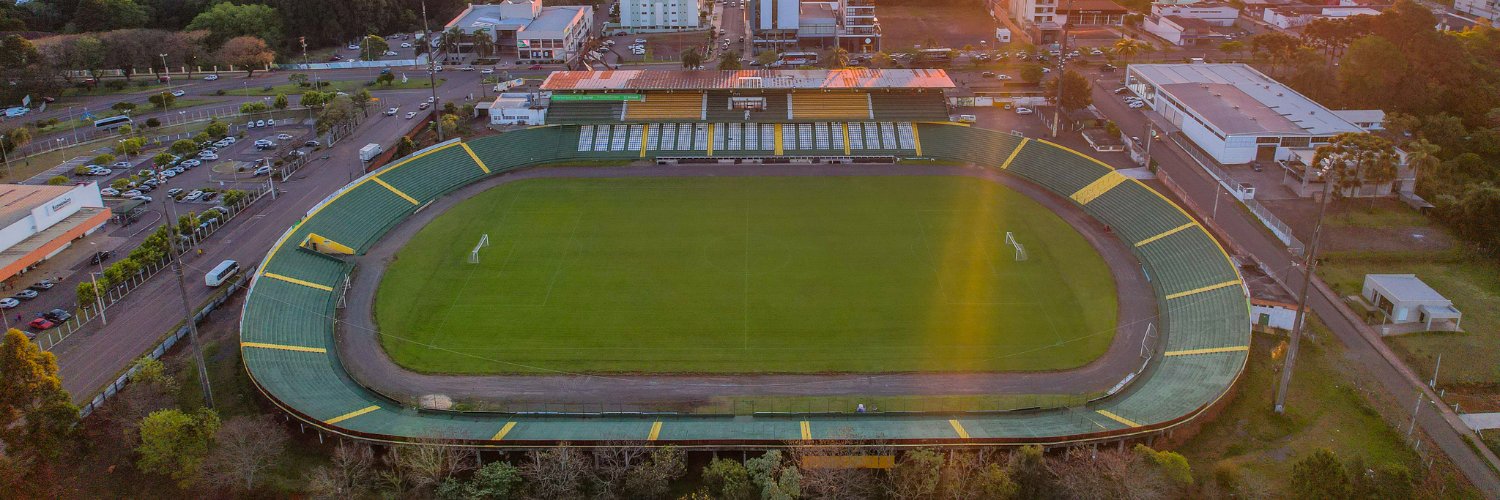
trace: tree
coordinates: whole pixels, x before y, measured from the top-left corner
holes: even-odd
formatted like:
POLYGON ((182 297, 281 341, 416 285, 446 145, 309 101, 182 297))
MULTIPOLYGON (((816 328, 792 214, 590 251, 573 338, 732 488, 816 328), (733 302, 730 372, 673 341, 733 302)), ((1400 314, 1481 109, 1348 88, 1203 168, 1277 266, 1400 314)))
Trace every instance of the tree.
POLYGON ((1236 56, 1245 50, 1245 43, 1235 40, 1230 41, 1222 42, 1219 46, 1219 50, 1228 54, 1231 56, 1236 56))
POLYGON ((758 496, 757 486, 751 479, 747 468, 738 461, 720 458, 714 458, 701 472, 704 484, 715 498, 726 500, 750 500, 758 496))
POLYGON ((213 487, 242 492, 254 491, 260 473, 272 467, 283 452, 288 439, 285 430, 269 416, 259 415, 236 416, 227 420, 214 436, 214 447, 203 462, 203 483, 213 487))
POLYGON ((1019 498, 1043 498, 1051 492, 1054 484, 1054 479, 1046 464, 1046 460, 1040 447, 1035 445, 1029 445, 1018 449, 1012 452, 1009 458, 1008 468, 1011 479, 1015 482, 1019 498))
POLYGON ((68 185, 73 181, 69 177, 62 175, 58 175, 53 177, 52 177, 47 181, 47 185, 58 186, 68 185))
POLYGON ((280 93, 276 95, 273 105, 274 109, 282 110, 286 109, 289 105, 289 101, 285 93, 280 93))
POLYGON ((782 455, 779 450, 771 450, 761 456, 747 460, 745 466, 749 473, 752 482, 760 492, 760 497, 764 500, 790 500, 800 497, 802 493, 801 480, 801 475, 797 467, 788 465, 783 462, 782 455))
POLYGON ((225 123, 220 121, 216 118, 213 118, 204 130, 211 138, 224 138, 228 133, 228 125, 225 123))
POLYGON ((826 55, 825 64, 828 69, 841 69, 847 67, 850 62, 850 56, 848 51, 841 47, 835 47, 828 51, 826 55))
POLYGON ((1418 139, 1407 143, 1400 148, 1406 152, 1406 165, 1412 169, 1414 175, 1419 179, 1423 178, 1421 173, 1435 168, 1441 164, 1441 159, 1436 156, 1442 148, 1424 139, 1418 139))
POLYGON ((176 155, 183 156, 190 154, 198 150, 198 144, 188 139, 182 139, 174 142, 170 147, 170 151, 176 155))
POLYGON ((374 453, 368 445, 344 442, 342 441, 334 450, 330 464, 316 468, 307 475, 309 493, 315 498, 337 500, 349 498, 361 498, 373 479, 374 453))
POLYGON ((1333 183, 1335 197, 1353 196, 1364 183, 1381 184, 1392 181, 1395 177, 1398 160, 1398 156, 1393 145, 1385 139, 1368 133, 1345 133, 1335 136, 1330 144, 1319 146, 1315 151, 1312 167, 1321 169, 1324 181, 1333 183))
POLYGON ((438 490, 438 498, 443 499, 448 498, 470 500, 480 499, 485 500, 497 500, 519 497, 520 487, 523 479, 518 468, 506 462, 491 462, 475 471, 471 480, 466 483, 450 477, 438 490))
POLYGON ((385 459, 402 479, 415 490, 422 490, 436 487, 450 477, 477 467, 478 455, 474 450, 444 446, 435 441, 419 440, 413 444, 395 447, 388 452, 385 459))
POLYGON ((220 421, 217 412, 204 408, 190 414, 174 408, 161 410, 152 413, 142 420, 140 428, 141 443, 136 450, 139 455, 137 465, 143 471, 167 475, 178 481, 180 486, 187 487, 197 480, 202 462, 208 454, 213 437, 220 427, 220 421))
POLYGON ((18 148, 28 145, 31 141, 33 136, 29 128, 25 127, 18 127, 4 134, 4 138, 8 144, 6 147, 7 151, 12 151, 18 148))
POLYGON ((1409 72, 1409 64, 1403 51, 1384 38, 1373 36, 1367 36, 1355 41, 1349 48, 1348 52, 1342 59, 1337 71, 1339 87, 1345 101, 1356 105, 1389 103, 1392 91, 1398 87, 1409 72))
POLYGON ((1061 101, 1057 103, 1065 110, 1070 111, 1081 109, 1092 104, 1091 83, 1084 75, 1070 69, 1064 71, 1060 78, 1050 80, 1047 85, 1049 95, 1056 98, 1058 85, 1062 85, 1061 101))
POLYGON ((1033 63, 1022 64, 1019 70, 1019 75, 1022 80, 1028 83, 1035 83, 1041 80, 1044 73, 1041 65, 1033 63))
POLYGON ((393 85, 395 78, 392 73, 383 73, 378 75, 375 80, 377 84, 384 85, 388 87, 393 85))
POLYGON ((669 493, 672 482, 684 475, 686 471, 685 454, 682 450, 674 446, 666 446, 652 450, 647 461, 627 470, 625 481, 625 497, 630 498, 663 498, 669 493))
POLYGON ((325 105, 332 96, 331 94, 317 91, 306 91, 301 94, 299 100, 299 105, 304 107, 319 108, 325 105))
POLYGON ((703 66, 704 58, 697 48, 693 47, 694 48, 689 48, 681 52, 680 57, 682 67, 686 69, 699 69, 703 66))
POLYGON ((587 459, 575 448, 564 443, 554 447, 529 453, 528 460, 520 467, 522 475, 528 482, 535 497, 542 498, 571 498, 580 495, 589 466, 587 459))
POLYGON ((337 126, 342 126, 352 122, 355 118, 353 101, 347 96, 335 95, 324 106, 314 126, 320 135, 337 126))
POLYGON ((453 114, 442 114, 439 119, 437 125, 440 129, 443 136, 446 137, 452 137, 458 132, 459 126, 458 117, 453 114))
POLYGON ((261 101, 252 101, 248 102, 242 103, 239 110, 241 114, 249 114, 265 112, 271 108, 261 101))
POLYGON ((164 151, 154 156, 152 160, 153 164, 159 168, 164 167, 172 163, 175 159, 173 155, 164 151))
POLYGON ((1146 43, 1134 38, 1124 37, 1114 43, 1111 50, 1125 60, 1128 65, 1131 58, 1146 50, 1146 43))
POLYGON ((1251 52, 1258 57, 1263 57, 1270 63, 1272 75, 1281 75, 1279 69, 1294 59, 1297 52, 1302 46, 1302 42, 1296 37, 1277 31, 1270 31, 1252 35, 1250 39, 1251 52))
POLYGON ((389 43, 383 38, 374 34, 365 36, 362 42, 361 53, 365 60, 376 60, 383 56, 389 49, 389 43))
POLYGON ((888 53, 881 51, 872 56, 869 64, 871 68, 878 69, 893 68, 896 64, 895 60, 888 53))
POLYGON ((411 138, 403 136, 397 145, 395 155, 398 158, 404 157, 410 154, 416 150, 416 143, 411 138))
POLYGON ((723 54, 719 60, 718 69, 728 71, 739 70, 743 68, 739 58, 732 54, 723 54))
POLYGON ((39 465, 57 458, 63 450, 65 444, 72 439, 73 429, 78 419, 78 409, 72 404, 69 394, 62 386, 57 374, 58 368, 54 354, 41 349, 18 329, 8 329, 0 346, 0 442, 5 451, 1 456, 20 464, 39 465))
POLYGON ((1349 498, 1352 492, 1351 484, 1346 470, 1332 451, 1321 448, 1293 464, 1290 489, 1294 498, 1313 500, 1349 498))
POLYGON ((145 138, 133 137, 125 140, 121 140, 114 144, 114 152, 126 156, 135 156, 141 154, 141 149, 145 149, 145 138))
MULTIPOLYGON (((355 107, 360 111, 363 116, 368 117, 368 110, 373 100, 373 97, 367 89, 362 89, 353 95, 351 99, 355 107)), ((448 101, 446 104, 451 106, 453 101, 448 101)))
POLYGON ((72 24, 82 30, 99 31, 106 31, 144 27, 150 20, 150 12, 146 7, 139 5, 131 0, 82 0, 77 2, 72 24))
POLYGON ((300 87, 304 87, 309 86, 309 81, 310 79, 308 75, 304 73, 293 73, 288 76, 289 82, 296 84, 300 87))
POLYGON ((755 55, 755 61, 759 67, 769 66, 779 60, 779 54, 773 50, 767 50, 755 55))
POLYGON ((218 46, 238 37, 252 37, 262 40, 271 45, 280 45, 283 31, 282 18, 275 8, 266 5, 248 4, 237 5, 227 2, 215 4, 210 8, 194 17, 187 27, 188 30, 202 30, 207 32, 206 43, 210 46, 218 46))
POLYGON ((166 92, 152 94, 148 97, 148 101, 155 107, 158 109, 164 109, 169 107, 175 103, 176 97, 166 92))
POLYGON ((905 453, 890 472, 887 491, 891 497, 901 499, 912 499, 935 498, 941 485, 942 474, 945 463, 943 456, 931 450, 916 450, 905 453))
POLYGON ((218 59, 224 63, 241 67, 247 71, 247 77, 252 75, 257 66, 269 65, 274 59, 275 53, 269 48, 264 40, 251 36, 238 36, 227 41, 217 53, 218 59))
POLYGON ((32 42, 16 34, 9 34, 0 40, 0 69, 18 69, 26 67, 41 61, 40 53, 32 42))

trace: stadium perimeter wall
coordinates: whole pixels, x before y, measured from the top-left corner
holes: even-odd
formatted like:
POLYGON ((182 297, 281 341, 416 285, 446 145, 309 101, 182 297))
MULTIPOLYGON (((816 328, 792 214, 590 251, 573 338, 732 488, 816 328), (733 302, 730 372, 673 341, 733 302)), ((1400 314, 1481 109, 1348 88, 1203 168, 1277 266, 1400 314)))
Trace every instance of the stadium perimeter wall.
POLYGON ((1249 312, 1242 282, 1229 256, 1185 211, 1135 180, 1125 179, 1098 161, 1044 141, 1023 140, 1007 134, 947 124, 920 124, 921 134, 929 140, 925 157, 964 162, 1008 171, 1073 200, 1132 245, 1153 280, 1162 316, 1163 342, 1144 370, 1119 391, 1081 407, 981 413, 919 414, 758 414, 754 415, 600 414, 543 415, 425 411, 407 407, 362 387, 343 370, 334 338, 337 290, 353 269, 341 260, 302 248, 312 234, 363 251, 395 224, 447 192, 490 175, 538 164, 599 157, 575 153, 576 127, 539 127, 461 143, 452 140, 417 152, 400 161, 371 172, 329 196, 280 238, 254 276, 241 319, 241 346, 247 372, 259 391, 290 415, 324 432, 378 442, 429 440, 474 447, 535 447, 566 441, 583 445, 625 441, 707 447, 762 447, 835 439, 891 445, 1062 445, 1131 439, 1182 438, 1201 419, 1217 413, 1242 375, 1249 351, 1249 312))

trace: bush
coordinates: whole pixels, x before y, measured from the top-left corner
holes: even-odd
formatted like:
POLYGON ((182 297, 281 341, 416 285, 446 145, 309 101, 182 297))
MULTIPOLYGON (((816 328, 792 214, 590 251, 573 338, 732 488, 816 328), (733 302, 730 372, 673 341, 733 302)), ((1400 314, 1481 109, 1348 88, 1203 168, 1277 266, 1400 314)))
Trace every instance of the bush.
POLYGON ((149 118, 145 123, 148 128, 153 128, 161 126, 160 120, 156 118, 149 118))
POLYGON ((72 182, 67 176, 58 175, 51 178, 47 181, 48 185, 60 186, 61 185, 66 185, 72 182))
POLYGON ((122 90, 126 88, 127 84, 124 80, 112 80, 104 82, 104 86, 108 89, 117 91, 122 90))
POLYGON ((81 165, 73 168, 73 175, 78 176, 85 176, 89 174, 90 168, 85 165, 81 165))
POLYGON ((220 90, 215 91, 215 95, 220 96, 226 95, 226 90, 222 89, 218 89, 220 90))
POLYGON ((97 165, 107 165, 112 163, 117 159, 114 155, 107 153, 101 154, 95 157, 91 160, 91 163, 97 165))

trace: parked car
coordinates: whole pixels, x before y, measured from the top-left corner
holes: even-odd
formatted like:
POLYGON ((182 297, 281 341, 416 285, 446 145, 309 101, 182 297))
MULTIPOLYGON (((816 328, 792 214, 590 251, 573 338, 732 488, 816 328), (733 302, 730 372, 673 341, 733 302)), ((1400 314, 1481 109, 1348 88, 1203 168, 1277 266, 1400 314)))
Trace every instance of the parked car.
POLYGON ((351 44, 346 47, 350 50, 360 50, 360 45, 358 44, 351 44))
POLYGON ((275 136, 276 139, 285 141, 293 138, 293 136, 289 134, 285 133, 280 133, 275 136))
POLYGON ((218 197, 220 193, 219 191, 206 191, 199 201, 210 201, 218 197))
POLYGON ((237 141, 236 137, 232 136, 227 136, 220 140, 221 141, 231 145, 236 143, 237 141))
POLYGON ((419 110, 424 110, 429 108, 431 104, 432 103, 426 102, 422 102, 424 103, 419 103, 419 110))
POLYGON ((408 42, 404 42, 400 44, 401 49, 402 48, 411 48, 413 47, 411 43, 408 42))
POLYGON ((67 311, 59 308, 56 308, 40 314, 40 316, 49 320, 59 323, 66 321, 74 316, 67 311))
MULTIPOLYGON (((198 166, 202 164, 201 160, 193 159, 183 160, 179 165, 190 168, 198 166)), ((216 154, 211 156, 213 156, 215 160, 217 158, 216 154)), ((181 173, 180 171, 177 173, 181 173)))
POLYGON ((152 202, 154 200, 149 196, 140 195, 129 198, 132 200, 138 201, 142 201, 148 203, 152 202))
POLYGON ((981 77, 986 78, 993 78, 998 77, 996 73, 992 71, 985 71, 981 73, 981 77))
POLYGON ((22 289, 12 296, 12 297, 21 300, 30 300, 35 298, 39 296, 39 293, 37 291, 28 289, 22 289))
POLYGON ((246 127, 247 128, 254 128, 256 127, 256 123, 253 119, 252 121, 247 122, 246 127))
POLYGON ((42 317, 37 317, 27 324, 29 327, 35 330, 45 330, 53 328, 57 326, 57 323, 42 317))
POLYGON ((643 44, 647 43, 647 39, 638 38, 633 41, 637 44, 643 44))
MULTIPOLYGON (((267 126, 267 124, 266 120, 257 120, 256 122, 256 126, 259 127, 263 127, 267 126)), ((270 124, 274 125, 274 121, 270 124)))
POLYGON ((267 175, 272 171, 272 167, 269 165, 264 165, 254 170, 253 174, 254 176, 267 175))
POLYGON ((166 194, 171 197, 175 199, 180 199, 179 195, 183 193, 185 189, 179 188, 172 188, 167 191, 166 194))
POLYGON ((100 191, 101 195, 106 196, 120 196, 120 191, 113 188, 102 188, 100 191))
POLYGON ((462 71, 468 72, 477 70, 475 68, 471 66, 465 66, 459 69, 462 71))
POLYGON ((304 143, 305 148, 306 147, 316 147, 320 146, 320 142, 317 140, 309 140, 304 143))
POLYGON ((214 151, 206 150, 200 152, 197 156, 202 160, 215 160, 219 159, 219 155, 214 151))
POLYGON ((1027 115, 1035 113, 1031 108, 1025 107, 1016 107, 1015 110, 1016 114, 1021 115, 1027 115))
POLYGON ((132 167, 131 163, 127 161, 121 161, 113 163, 110 167, 112 168, 121 169, 127 169, 132 167))
POLYGON ((170 169, 162 171, 161 176, 167 178, 172 178, 179 174, 174 169, 170 169))
POLYGON ((219 75, 217 74, 211 74, 204 77, 203 80, 208 81, 215 81, 219 79, 219 75))
POLYGON ((199 199, 203 195, 203 191, 199 190, 194 190, 187 195, 182 199, 185 201, 194 201, 199 199))
POLYGON ((20 301, 14 298, 0 298, 0 309, 10 309, 16 307, 20 305, 20 301))
POLYGON ((171 95, 175 97, 182 97, 186 95, 186 91, 178 89, 180 90, 175 90, 171 92, 171 95))
POLYGON ((57 285, 49 280, 42 280, 32 285, 28 288, 39 291, 49 290, 57 285))
POLYGON ((397 52, 388 50, 389 51, 384 52, 385 57, 386 56, 397 56, 398 54, 397 52))
POLYGON ((143 193, 138 189, 134 189, 136 190, 131 190, 121 193, 121 196, 129 198, 139 196, 143 193))

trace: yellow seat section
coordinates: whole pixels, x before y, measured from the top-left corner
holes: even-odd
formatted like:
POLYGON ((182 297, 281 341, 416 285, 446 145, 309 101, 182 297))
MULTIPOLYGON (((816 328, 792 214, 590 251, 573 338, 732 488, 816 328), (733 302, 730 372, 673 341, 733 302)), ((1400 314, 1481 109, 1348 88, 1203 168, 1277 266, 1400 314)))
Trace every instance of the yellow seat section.
POLYGON ((791 95, 793 119, 802 120, 839 120, 843 119, 860 120, 871 120, 870 101, 867 93, 831 92, 829 93, 799 93, 791 95))
POLYGON ((703 115, 703 101, 704 97, 702 93, 654 93, 645 95, 644 100, 626 103, 626 119, 630 121, 645 120, 700 120, 703 115))

